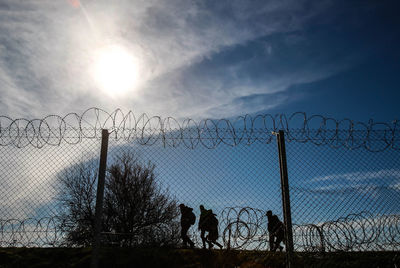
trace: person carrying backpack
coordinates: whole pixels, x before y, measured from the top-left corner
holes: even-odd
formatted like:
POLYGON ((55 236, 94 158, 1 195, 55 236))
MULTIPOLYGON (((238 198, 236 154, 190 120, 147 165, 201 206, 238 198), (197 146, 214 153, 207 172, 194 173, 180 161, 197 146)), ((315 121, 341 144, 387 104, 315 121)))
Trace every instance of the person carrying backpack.
POLYGON ((215 240, 217 240, 219 236, 218 229, 218 221, 215 214, 212 214, 212 216, 210 219, 211 222, 208 231, 208 235, 206 236, 207 242, 209 245, 209 249, 213 248, 214 243, 217 247, 218 245, 221 250, 224 247, 215 240))
POLYGON ((201 232, 201 237, 203 245, 203 249, 207 248, 206 247, 205 242, 207 242, 210 250, 213 246, 215 244, 219 246, 222 250, 222 245, 217 242, 218 236, 219 236, 218 231, 218 219, 216 218, 216 214, 213 213, 211 209, 209 210, 205 209, 203 205, 200 205, 200 216, 198 228, 201 232), (205 238, 205 232, 208 232, 208 234, 205 238))
POLYGON ((194 248, 194 242, 188 237, 187 233, 191 225, 194 225, 196 218, 195 214, 193 212, 193 208, 183 205, 185 204, 180 204, 179 206, 181 213, 181 237, 183 241, 183 247, 187 247, 187 244, 190 244, 190 248, 194 248))
POLYGON ((271 210, 268 210, 266 214, 268 218, 268 222, 269 240, 270 249, 271 251, 275 251, 279 248, 281 252, 283 248, 280 244, 283 240, 284 243, 285 230, 284 225, 279 219, 277 215, 273 215, 271 210))

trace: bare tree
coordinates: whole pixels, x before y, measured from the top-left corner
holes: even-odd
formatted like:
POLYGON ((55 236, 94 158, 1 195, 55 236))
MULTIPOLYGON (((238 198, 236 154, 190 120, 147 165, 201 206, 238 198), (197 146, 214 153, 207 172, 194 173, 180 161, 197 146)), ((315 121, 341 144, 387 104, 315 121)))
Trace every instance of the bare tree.
MULTIPOLYGON (((155 165, 150 162, 143 164, 134 154, 124 154, 118 157, 108 170, 106 177, 102 229, 114 243, 123 246, 151 245, 155 246, 176 244, 179 240, 179 225, 177 219, 178 213, 177 202, 157 181, 155 174, 155 165)), ((97 169, 91 162, 74 167, 72 172, 68 169, 58 176, 63 188, 60 198, 62 211, 61 215, 62 221, 62 226, 67 233, 67 242, 72 245, 81 245, 85 246, 90 244, 94 228, 94 213, 97 177, 97 169)))
POLYGON ((93 237, 96 194, 97 170, 95 164, 91 162, 84 163, 82 162, 61 172, 58 176, 58 182, 62 185, 57 189, 61 189, 58 200, 60 201, 60 207, 61 229, 67 233, 66 239, 67 244, 72 245, 78 245, 87 246, 91 244, 93 237))

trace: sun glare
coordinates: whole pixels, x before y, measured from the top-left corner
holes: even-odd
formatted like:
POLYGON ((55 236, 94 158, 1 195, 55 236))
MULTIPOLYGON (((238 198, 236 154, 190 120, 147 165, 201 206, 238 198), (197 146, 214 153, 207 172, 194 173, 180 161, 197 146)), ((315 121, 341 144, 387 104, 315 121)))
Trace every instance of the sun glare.
POLYGON ((103 48, 96 51, 94 60, 93 73, 94 79, 99 87, 108 95, 112 97, 115 97, 123 95, 134 88, 137 82, 137 74, 138 70, 137 61, 134 56, 123 48, 115 45, 103 48))

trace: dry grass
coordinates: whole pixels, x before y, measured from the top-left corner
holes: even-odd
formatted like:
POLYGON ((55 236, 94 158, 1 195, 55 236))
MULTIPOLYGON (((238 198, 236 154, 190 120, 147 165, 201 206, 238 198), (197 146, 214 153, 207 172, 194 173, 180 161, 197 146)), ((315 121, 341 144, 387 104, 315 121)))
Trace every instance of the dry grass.
MULTIPOLYGON (((154 268, 158 267, 195 268, 209 267, 222 268, 272 268, 285 267, 285 255, 282 253, 274 253, 259 251, 235 251, 215 250, 211 251, 198 249, 193 250, 185 249, 170 249, 164 248, 150 249, 106 248, 101 250, 101 254, 100 267, 149 267, 154 268)), ((90 267, 91 249, 82 248, 0 248, 0 267, 90 267)), ((294 267, 373 267, 400 267, 400 253, 396 252, 365 252, 361 253, 327 253, 323 255, 297 253, 294 259, 294 267)))

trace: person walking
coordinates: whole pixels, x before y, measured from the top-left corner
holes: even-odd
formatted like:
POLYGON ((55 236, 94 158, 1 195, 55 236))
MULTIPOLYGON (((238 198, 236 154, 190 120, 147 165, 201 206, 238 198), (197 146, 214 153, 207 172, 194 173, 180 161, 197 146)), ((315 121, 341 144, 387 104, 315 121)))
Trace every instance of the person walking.
POLYGON ((185 204, 180 204, 179 206, 181 214, 181 222, 180 220, 181 226, 181 237, 183 241, 183 247, 187 247, 188 243, 190 246, 190 248, 194 248, 194 243, 189 237, 187 233, 192 224, 193 225, 194 225, 196 218, 195 214, 193 212, 193 208, 183 205, 185 204))
POLYGON ((279 248, 281 252, 284 248, 280 245, 283 240, 284 243, 284 235, 285 237, 284 229, 284 225, 279 219, 277 215, 273 215, 271 210, 268 210, 266 214, 268 218, 268 223, 269 241, 270 249, 271 251, 275 251, 279 248))
POLYGON ((222 249, 222 245, 217 242, 218 236, 219 236, 218 231, 218 220, 215 215, 211 209, 209 210, 205 209, 203 205, 200 205, 200 217, 199 221, 198 228, 201 232, 200 236, 202 240, 203 248, 204 250, 206 247, 206 241, 208 244, 210 249, 212 248, 214 244, 218 246, 222 249), (205 236, 206 231, 207 232, 208 232, 207 236, 205 236))

